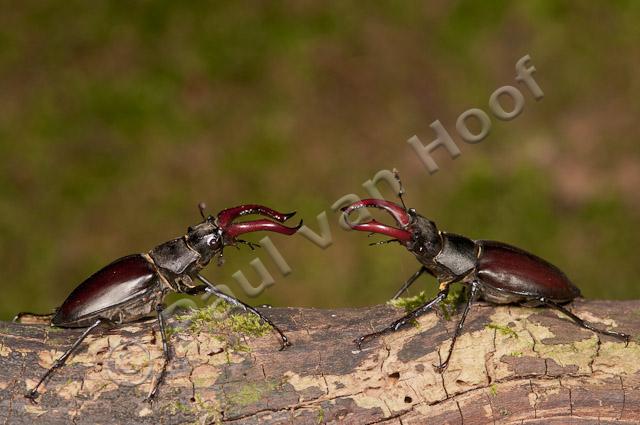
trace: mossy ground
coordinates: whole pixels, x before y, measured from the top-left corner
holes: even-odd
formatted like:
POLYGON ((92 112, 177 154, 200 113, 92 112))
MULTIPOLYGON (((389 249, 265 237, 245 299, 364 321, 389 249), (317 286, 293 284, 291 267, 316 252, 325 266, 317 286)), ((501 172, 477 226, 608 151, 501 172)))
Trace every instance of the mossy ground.
MULTIPOLYGON (((235 312, 228 303, 220 302, 198 309, 193 309, 183 315, 176 316, 176 319, 180 322, 186 323, 189 331, 197 334, 203 332, 229 334, 227 333, 239 334, 245 336, 258 337, 266 335, 272 331, 271 326, 264 322, 259 318, 251 313, 243 312, 235 312)), ((172 335, 177 332, 177 328, 168 328, 166 333, 172 335)))
POLYGON ((429 301, 429 299, 425 291, 421 291, 419 294, 411 297, 402 297, 395 299, 387 301, 387 304, 392 306, 398 308, 404 309, 406 312, 410 312, 414 310, 429 301))
POLYGON ((245 384, 236 391, 229 393, 226 397, 226 401, 229 406, 243 407, 252 404, 256 403, 262 399, 266 395, 278 388, 279 384, 274 381, 266 381, 262 382, 250 382, 245 384))
MULTIPOLYGON (((457 307, 465 298, 464 286, 457 285, 450 288, 447 298, 441 302, 439 306, 446 320, 450 320, 451 316, 455 313, 457 307)), ((428 302, 431 298, 425 291, 421 291, 418 295, 410 297, 403 297, 387 301, 387 304, 397 308, 403 308, 408 313, 420 307, 428 302)))
POLYGON ((222 423, 222 416, 220 412, 220 409, 217 404, 206 401, 197 393, 191 403, 184 403, 180 401, 175 401, 169 405, 169 411, 173 416, 177 413, 196 415, 197 419, 193 424, 208 423, 217 425, 222 423))
MULTIPOLYGON (((486 326, 487 329, 492 329, 496 330, 501 333, 501 334, 509 337, 518 338, 518 334, 514 330, 507 326, 494 323, 491 323, 487 325, 486 326)), ((520 355, 522 354, 521 352, 520 355)))

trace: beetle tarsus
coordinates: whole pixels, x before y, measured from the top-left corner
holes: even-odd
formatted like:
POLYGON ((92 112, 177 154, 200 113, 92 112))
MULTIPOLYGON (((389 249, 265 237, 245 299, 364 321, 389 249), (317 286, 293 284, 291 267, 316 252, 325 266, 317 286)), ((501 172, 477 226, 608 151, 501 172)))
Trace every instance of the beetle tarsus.
POLYGON ((29 401, 33 404, 37 404, 37 400, 36 400, 39 395, 39 393, 35 390, 31 390, 24 394, 25 399, 26 398, 30 400, 29 401))
POLYGON ((357 345, 358 349, 358 350, 362 350, 362 344, 369 340, 374 339, 386 333, 386 329, 381 331, 375 332, 361 336, 353 340, 353 342, 357 345))
POLYGON ((448 365, 448 361, 444 361, 446 362, 443 362, 438 365, 432 364, 432 366, 435 372, 441 374, 447 369, 448 365))
POLYGON ((158 393, 160 386, 165 379, 167 367, 171 359, 171 356, 168 341, 163 313, 164 308, 162 304, 158 304, 156 307, 157 319, 162 340, 163 354, 164 359, 162 368, 149 394, 145 399, 146 402, 152 403, 158 393))
POLYGON ((470 309, 471 305, 477 298, 479 294, 479 284, 477 281, 473 281, 468 292, 467 302, 465 305, 462 315, 457 324, 450 344, 446 359, 437 368, 437 370, 440 374, 444 372, 448 366, 453 352, 456 341, 460 334, 464 326, 465 321, 470 309))
POLYGON ((292 345, 288 338, 283 334, 280 335, 281 339, 281 346, 279 350, 279 351, 283 351, 284 350, 292 345))
POLYGON ((50 375, 57 369, 61 368, 66 362, 68 358, 77 348, 88 335, 97 327, 102 323, 103 323, 104 319, 97 319, 95 323, 86 329, 85 331, 64 354, 54 361, 53 365, 48 369, 38 382, 35 387, 24 396, 34 401, 38 396, 37 390, 50 375))

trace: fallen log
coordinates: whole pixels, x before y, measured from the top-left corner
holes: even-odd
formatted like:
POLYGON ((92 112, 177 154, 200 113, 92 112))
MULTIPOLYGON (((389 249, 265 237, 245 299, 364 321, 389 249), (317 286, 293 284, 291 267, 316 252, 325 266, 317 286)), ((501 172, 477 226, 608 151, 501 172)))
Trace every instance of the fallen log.
POLYGON ((35 405, 22 396, 82 331, 0 322, 0 423, 9 424, 180 424, 184 423, 263 424, 551 424, 640 423, 640 307, 637 301, 576 301, 569 306, 576 314, 599 326, 631 333, 634 338, 628 346, 618 340, 582 329, 552 310, 511 306, 502 308, 479 302, 471 311, 463 334, 458 340, 449 368, 441 376, 432 367, 445 355, 457 316, 449 320, 435 313, 423 315, 416 325, 368 343, 360 352, 352 342, 355 337, 381 327, 403 314, 399 309, 388 306, 354 309, 323 310, 300 308, 276 308, 263 311, 289 335, 294 345, 281 353, 276 336, 260 327, 255 333, 250 320, 235 327, 202 315, 169 319, 173 358, 157 401, 151 406, 143 401, 162 362, 161 342, 155 322, 144 322, 102 331, 88 337, 67 365, 46 382, 35 405))

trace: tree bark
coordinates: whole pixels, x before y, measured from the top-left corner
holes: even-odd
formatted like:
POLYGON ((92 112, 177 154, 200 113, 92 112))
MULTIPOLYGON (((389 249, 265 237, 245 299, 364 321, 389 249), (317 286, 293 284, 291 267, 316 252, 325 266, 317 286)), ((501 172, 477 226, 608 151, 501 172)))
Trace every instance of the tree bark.
POLYGON ((425 315, 414 325, 369 343, 359 352, 352 339, 385 326, 404 312, 387 306, 357 309, 324 310, 296 308, 265 309, 261 310, 285 331, 294 345, 281 353, 274 333, 254 338, 211 325, 209 329, 196 328, 170 318, 172 359, 157 401, 151 406, 143 400, 162 364, 162 346, 156 322, 150 321, 96 332, 88 337, 68 363, 46 382, 35 405, 23 397, 50 365, 84 331, 0 322, 0 424, 133 424, 223 423, 228 424, 491 424, 551 424, 640 423, 640 348, 636 335, 640 334, 640 306, 638 302, 577 301, 570 305, 574 313, 600 327, 631 333, 634 337, 628 346, 616 339, 584 330, 552 310, 497 306, 479 303, 472 308, 462 335, 458 340, 449 368, 441 375, 432 369, 447 352, 449 339, 459 315, 448 320, 434 312, 425 315))

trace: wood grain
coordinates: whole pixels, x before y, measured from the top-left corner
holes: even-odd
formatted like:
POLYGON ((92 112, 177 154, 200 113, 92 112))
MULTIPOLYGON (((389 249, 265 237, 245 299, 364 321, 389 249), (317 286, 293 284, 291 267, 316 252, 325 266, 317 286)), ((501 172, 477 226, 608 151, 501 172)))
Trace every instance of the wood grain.
POLYGON ((640 306, 637 301, 577 301, 569 306, 577 314, 599 326, 631 333, 635 337, 628 346, 610 337, 599 336, 578 327, 551 310, 496 306, 480 303, 472 309, 447 371, 442 376, 431 368, 446 351, 457 316, 448 321, 433 312, 420 318, 417 325, 372 342, 358 351, 351 340, 399 317, 402 311, 384 305, 360 309, 325 310, 294 308, 278 308, 262 310, 292 338, 293 346, 279 353, 276 335, 249 337, 214 327, 195 333, 187 324, 171 318, 173 359, 157 402, 150 406, 143 402, 154 375, 161 365, 161 343, 154 321, 99 332, 89 337, 69 363, 45 384, 37 405, 22 397, 58 355, 69 346, 82 331, 0 322, 0 423, 9 424, 180 424, 184 423, 281 424, 553 424, 640 423, 640 346, 636 337, 640 332, 640 306))

